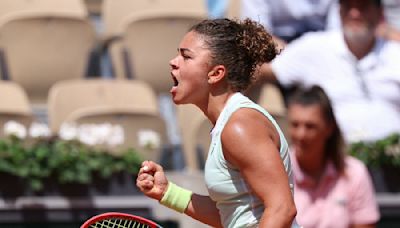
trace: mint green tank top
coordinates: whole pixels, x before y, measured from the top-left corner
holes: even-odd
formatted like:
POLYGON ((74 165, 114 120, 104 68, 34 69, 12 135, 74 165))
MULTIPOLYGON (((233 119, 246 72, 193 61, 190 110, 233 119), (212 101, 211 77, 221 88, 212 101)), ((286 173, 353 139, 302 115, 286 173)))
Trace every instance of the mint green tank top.
MULTIPOLYGON (((211 133, 212 137, 207 160, 205 166, 205 181, 211 199, 215 201, 220 215, 223 226, 228 228, 249 227, 256 227, 264 211, 264 207, 263 203, 251 190, 238 169, 231 164, 224 158, 221 140, 221 132, 232 114, 240 108, 252 108, 257 110, 263 114, 272 122, 279 134, 280 140, 280 155, 286 171, 289 177, 291 190, 293 194, 293 187, 291 173, 291 166, 288 151, 288 144, 281 129, 271 115, 263 108, 240 93, 236 93, 229 98, 226 105, 218 118, 216 123, 211 133)), ((251 150, 250 144, 248 149, 251 150)), ((250 153, 245 151, 243 153, 250 153)))

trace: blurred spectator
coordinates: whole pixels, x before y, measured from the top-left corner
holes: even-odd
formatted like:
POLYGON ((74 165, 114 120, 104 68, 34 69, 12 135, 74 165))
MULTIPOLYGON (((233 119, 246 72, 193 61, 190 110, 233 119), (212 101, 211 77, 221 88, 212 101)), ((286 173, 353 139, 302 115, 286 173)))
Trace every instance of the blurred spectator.
POLYGON ((400 131, 400 43, 386 40, 376 36, 376 28, 383 17, 381 4, 379 0, 340 0, 340 13, 343 29, 339 30, 311 33, 304 36, 288 45, 282 53, 270 64, 264 64, 259 71, 267 80, 277 81, 286 88, 295 85, 309 86, 319 85, 323 88, 332 100, 336 117, 347 141, 352 142, 361 140, 370 141, 380 139, 390 134, 400 131))
MULTIPOLYGON (((382 19, 382 23, 378 26, 377 31, 378 36, 391 40, 400 41, 400 0, 382 0, 383 12, 384 17, 382 19)), ((327 25, 327 29, 340 29, 340 23, 339 8, 337 3, 332 6, 327 25)))
POLYGON ((373 185, 367 169, 362 162, 352 157, 344 155, 344 141, 337 125, 329 99, 322 89, 316 85, 308 89, 299 89, 289 100, 288 112, 289 124, 289 135, 291 142, 291 154, 295 184, 294 198, 298 212, 296 219, 301 226, 309 228, 321 228, 334 227, 338 228, 357 227, 374 227, 380 217, 375 196, 373 185))
POLYGON ((285 0, 278 1, 272 0, 242 0, 242 11, 241 15, 243 18, 248 17, 260 22, 265 28, 282 42, 284 43, 289 42, 299 37, 306 32, 324 30, 327 23, 326 21, 331 7, 337 0, 301 0, 297 1, 285 0))

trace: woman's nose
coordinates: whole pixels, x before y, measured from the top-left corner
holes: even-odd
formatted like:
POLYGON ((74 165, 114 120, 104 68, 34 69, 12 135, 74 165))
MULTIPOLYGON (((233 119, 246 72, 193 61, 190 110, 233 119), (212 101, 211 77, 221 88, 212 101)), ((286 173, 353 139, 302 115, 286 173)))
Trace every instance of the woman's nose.
POLYGON ((177 61, 177 56, 176 56, 169 61, 169 65, 170 65, 172 69, 177 69, 178 68, 177 61))

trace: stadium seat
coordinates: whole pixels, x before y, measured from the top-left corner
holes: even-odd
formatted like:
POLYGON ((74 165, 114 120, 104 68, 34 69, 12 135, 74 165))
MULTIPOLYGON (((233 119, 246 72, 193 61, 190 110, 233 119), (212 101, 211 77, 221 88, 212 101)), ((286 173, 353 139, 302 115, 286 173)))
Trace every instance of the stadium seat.
POLYGON ((229 1, 227 9, 225 15, 228 18, 236 19, 240 19, 241 17, 241 0, 227 0, 229 1))
POLYGON ((84 77, 86 73, 86 69, 89 56, 95 43, 95 32, 88 18, 88 14, 82 0, 2 0, 0 3, 0 49, 1 77, 16 82, 22 86, 27 93, 31 103, 36 104, 44 104, 46 101, 48 89, 55 81, 66 79, 84 77))
POLYGON ((0 81, 0 138, 3 138, 5 135, 3 130, 6 123, 10 121, 15 121, 21 124, 27 129, 34 120, 33 116, 28 100, 27 96, 25 92, 22 87, 17 84, 13 82, 0 81))
POLYGON ((84 18, 88 16, 87 10, 86 10, 82 0, 0 0, 0 24, 9 19, 15 18, 17 16, 28 16, 31 14, 35 15, 39 13, 44 14, 48 16, 66 16, 73 17, 84 18))
POLYGON ((55 84, 51 89, 49 95, 49 121, 52 132, 58 133, 63 123, 73 123, 78 125, 85 124, 99 124, 108 123, 122 127, 124 131, 124 143, 116 147, 113 151, 132 147, 140 151, 145 159, 157 160, 160 159, 160 153, 164 146, 168 147, 167 142, 165 124, 159 113, 156 96, 150 86, 143 82, 132 80, 116 80, 94 79, 88 79, 84 80, 76 80, 62 81, 55 84), (148 136, 159 141, 158 145, 144 145, 142 141, 148 136))
POLYGON ((168 92, 171 86, 171 80, 169 76, 169 60, 176 55, 176 49, 183 36, 193 24, 207 18, 207 13, 204 0, 189 1, 183 0, 164 1, 156 0, 115 1, 110 0, 104 2, 104 13, 105 35, 109 37, 118 36, 119 40, 111 43, 110 50, 114 72, 117 78, 132 78, 142 80, 148 83, 155 89, 157 93, 168 92))

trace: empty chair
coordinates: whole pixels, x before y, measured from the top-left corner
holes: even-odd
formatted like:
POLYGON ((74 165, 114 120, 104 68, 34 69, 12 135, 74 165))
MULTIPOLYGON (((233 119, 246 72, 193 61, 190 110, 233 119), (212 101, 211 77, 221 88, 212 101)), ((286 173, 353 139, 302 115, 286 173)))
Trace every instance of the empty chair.
POLYGON ((112 125, 119 126, 123 128, 124 141, 121 145, 114 147, 112 151, 116 151, 125 148, 132 147, 138 150, 145 159, 158 160, 163 146, 167 145, 165 123, 159 115, 157 100, 153 90, 145 83, 133 80, 111 80, 94 79, 90 80, 79 80, 63 81, 56 84, 51 88, 49 96, 49 107, 48 107, 50 127, 55 134, 60 130, 62 123, 74 123, 78 125, 85 124, 101 124, 108 123, 112 125))
MULTIPOLYGON (((110 47, 110 51, 114 68, 114 72, 117 78, 134 78, 148 82, 156 91, 157 93, 168 92, 172 84, 169 75, 169 61, 176 53, 176 49, 183 36, 193 24, 194 24, 208 17, 204 0, 187 1, 183 0, 166 1, 158 0, 137 0, 135 1, 129 1, 125 9, 118 11, 120 15, 112 20, 112 17, 107 20, 107 13, 104 13, 105 21, 105 34, 112 37, 114 34, 121 37, 121 41, 112 43, 110 47), (112 21, 114 22, 114 27, 112 27, 112 21)), ((111 0, 105 3, 105 7, 113 5, 120 4, 119 7, 125 7, 121 4, 128 1, 116 1, 111 0)), ((104 11, 111 15, 111 12, 105 8, 104 11)), ((113 11, 115 16, 117 11, 113 11)))
MULTIPOLYGON (((87 18, 88 14, 83 4, 82 0, 16 0, 0 0, 0 26, 4 24, 8 21, 17 18, 30 17, 40 15, 44 15, 48 17, 58 16, 79 18, 87 18)), ((0 46, 0 79, 4 79, 7 78, 6 69, 3 50, 2 51, 0 46)), ((57 33, 57 30, 53 31, 57 33)), ((38 47, 39 49, 42 47, 38 47)))
POLYGON ((27 128, 29 127, 33 120, 33 115, 25 92, 22 87, 15 83, 11 82, 0 81, 0 138, 3 138, 5 135, 3 130, 6 123, 10 121, 15 121, 23 125, 27 128))
POLYGON ((182 137, 182 147, 184 154, 188 171, 189 170, 194 170, 203 169, 204 162, 207 157, 209 147, 211 138, 210 133, 212 126, 210 122, 204 115, 196 106, 192 105, 178 105, 177 108, 178 122, 180 130, 182 137))
POLYGON ((46 103, 48 90, 55 82, 66 79, 81 78, 85 76, 87 68, 89 56, 95 42, 95 33, 92 26, 86 19, 60 16, 50 17, 40 14, 28 17, 17 17, 9 20, 4 24, 0 26, 0 44, 6 69, 3 71, 8 79, 18 83, 27 91, 29 99, 33 103, 41 104, 46 103))
POLYGON ((103 34, 106 39, 110 39, 111 37, 122 36, 122 24, 123 20, 136 10, 135 3, 137 1, 125 0, 117 0, 119 1, 111 0, 104 0, 102 5, 101 14, 103 19, 104 29, 104 34, 103 34))
POLYGON ((228 0, 228 6, 225 15, 226 17, 236 19, 240 19, 241 9, 241 0, 228 0))
POLYGON ((54 15, 61 16, 59 15, 74 17, 84 18, 88 16, 88 14, 82 1, 83 0, 0 0, 0 23, 9 18, 12 18, 19 15, 20 16, 39 13, 49 15, 47 16, 54 15))
POLYGON ((89 14, 94 15, 100 15, 102 10, 102 5, 104 0, 83 0, 84 4, 85 4, 87 9, 89 13, 89 14))
POLYGON ((205 2, 202 0, 194 0, 190 1, 180 0, 171 0, 167 1, 161 0, 117 0, 119 1, 111 0, 103 0, 102 9, 102 15, 104 22, 104 36, 107 38, 111 38, 117 36, 121 36, 124 30, 125 23, 128 17, 132 15, 151 13, 158 12, 177 12, 177 14, 182 14, 183 11, 186 14, 195 16, 199 15, 203 17, 207 15, 205 2))
POLYGON ((194 23, 199 22, 200 18, 183 17, 172 15, 166 15, 161 17, 154 15, 156 17, 144 17, 140 19, 134 19, 128 25, 124 34, 123 39, 124 48, 126 49, 125 60, 124 59, 126 77, 145 81, 151 85, 158 93, 168 93, 171 88, 173 83, 170 76, 170 71, 169 60, 173 58, 176 54, 176 50, 183 36, 194 23), (145 34, 138 37, 137 34, 145 34))

